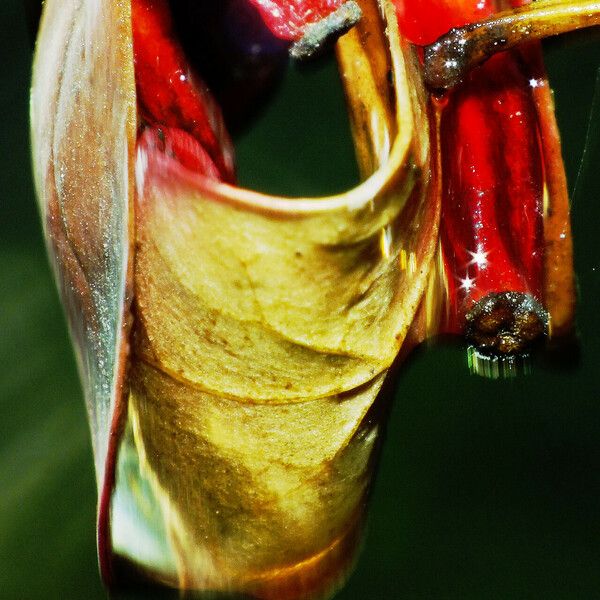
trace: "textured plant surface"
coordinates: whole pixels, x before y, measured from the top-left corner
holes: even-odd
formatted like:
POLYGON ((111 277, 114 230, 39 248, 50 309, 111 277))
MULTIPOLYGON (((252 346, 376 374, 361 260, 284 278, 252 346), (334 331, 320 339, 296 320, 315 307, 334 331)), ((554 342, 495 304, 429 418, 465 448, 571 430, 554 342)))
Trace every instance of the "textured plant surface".
MULTIPOLYGON (((80 255, 78 262, 81 264, 83 261, 84 265, 84 269, 86 268, 85 259, 91 260, 88 264, 88 270, 91 266, 93 272, 94 262, 93 257, 88 256, 84 253, 81 257, 80 255)), ((150 381, 150 385, 155 385, 157 380, 153 382, 148 379, 149 378, 142 373, 140 373, 138 381, 142 385, 146 385, 150 381)), ((176 397, 176 392, 171 392, 169 397, 176 397)), ((115 149, 111 149, 111 151, 119 151, 119 147, 115 149)), ((147 283, 142 281, 141 280, 140 285, 144 285, 147 283)), ((74 277, 72 281, 77 282, 77 277, 74 277)), ((161 417, 159 420, 162 422, 166 421, 161 417)), ((73 165, 73 167, 76 173, 76 165, 73 165)), ((73 234, 75 235, 78 233, 74 230, 73 234)), ((69 163, 68 158, 64 161, 69 163)), ((118 115, 114 115, 117 120, 118 115)), ((142 339, 142 349, 144 343, 142 339)), ((102 348, 99 349, 102 351, 102 348)), ((144 235, 142 232, 142 236, 144 235)), ((154 233, 153 238, 154 240, 154 233)), ((102 452, 102 450, 99 451, 102 452)))

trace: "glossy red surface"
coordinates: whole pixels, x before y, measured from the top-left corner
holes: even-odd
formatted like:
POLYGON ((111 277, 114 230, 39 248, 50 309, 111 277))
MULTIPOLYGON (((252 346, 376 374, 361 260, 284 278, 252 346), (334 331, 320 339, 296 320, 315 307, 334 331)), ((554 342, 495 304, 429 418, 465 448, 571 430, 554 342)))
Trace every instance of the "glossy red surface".
POLYGON ((314 23, 326 17, 343 4, 346 0, 249 0, 260 12, 265 22, 271 31, 280 38, 296 42, 303 34, 306 24, 314 23))
MULTIPOLYGON (((178 145, 184 143, 183 133, 187 132, 202 148, 216 167, 221 179, 233 182, 234 174, 232 145, 224 126, 221 111, 203 82, 192 70, 176 37, 167 0, 132 0, 132 14, 138 106, 143 119, 149 125, 163 128, 163 132, 173 129, 167 138, 179 140, 178 145)), ((189 139, 185 144, 191 149, 189 139)), ((206 160, 199 161, 207 165, 206 160)))
POLYGON ((491 15, 494 11, 494 5, 492 0, 394 0, 398 13, 400 28, 404 36, 415 44, 424 45, 432 43, 440 36, 452 28, 481 20, 491 15))
MULTIPOLYGON (((465 313, 479 300, 490 293, 507 291, 526 292, 542 300, 543 272, 543 207, 544 175, 536 112, 527 64, 516 51, 498 54, 482 67, 472 72, 466 81, 437 102, 440 115, 440 147, 442 166, 442 207, 441 238, 443 259, 446 273, 448 319, 442 329, 454 332, 462 331, 465 313)), ((450 29, 483 19, 491 15, 499 4, 491 0, 461 0, 454 2, 443 0, 395 0, 401 31, 415 44, 429 44, 450 29)), ((515 0, 512 5, 523 4, 522 0, 515 0)))
POLYGON ((465 311, 476 301, 491 292, 508 291, 527 292, 541 300, 543 277, 543 204, 544 178, 536 112, 526 67, 515 53, 503 53, 494 57, 483 67, 472 73, 469 79, 451 95, 442 115, 441 140, 443 191, 441 234, 444 261, 447 273, 451 314, 449 329, 459 329, 465 311))

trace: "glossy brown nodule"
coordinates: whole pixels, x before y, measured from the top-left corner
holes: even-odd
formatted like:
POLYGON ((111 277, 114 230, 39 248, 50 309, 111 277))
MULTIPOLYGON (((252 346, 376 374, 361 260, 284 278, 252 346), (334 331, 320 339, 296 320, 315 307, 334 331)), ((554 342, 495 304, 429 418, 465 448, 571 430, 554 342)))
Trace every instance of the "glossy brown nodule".
POLYGON ((480 349, 503 355, 508 354, 515 354, 523 351, 548 332, 548 314, 542 306, 529 294, 513 292, 490 293, 475 304, 474 308, 469 311, 466 316, 467 327, 466 332, 468 339, 477 345, 480 349))
POLYGON ((568 3, 558 0, 539 0, 531 4, 499 13, 484 21, 453 29, 425 48, 425 64, 424 75, 427 85, 433 89, 448 89, 460 83, 471 69, 480 65, 495 54, 528 41, 539 39, 600 24, 600 3, 596 0, 584 0, 574 3, 568 3))

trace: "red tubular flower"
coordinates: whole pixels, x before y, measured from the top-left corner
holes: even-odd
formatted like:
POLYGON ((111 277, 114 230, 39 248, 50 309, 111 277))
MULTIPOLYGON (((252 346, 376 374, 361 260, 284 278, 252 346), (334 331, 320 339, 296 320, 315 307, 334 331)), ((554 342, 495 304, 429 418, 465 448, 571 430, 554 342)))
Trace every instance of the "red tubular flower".
MULTIPOLYGON (((466 332, 479 348, 505 353, 518 353, 547 330, 548 315, 542 306, 544 302, 544 155, 540 140, 538 114, 532 89, 545 83, 529 58, 518 50, 497 54, 482 67, 473 71, 462 84, 434 104, 440 118, 434 119, 434 130, 439 122, 442 193, 441 248, 446 284, 446 316, 441 330, 456 333, 466 332)), ((450 7, 443 1, 427 2, 406 0, 397 3, 401 26, 409 38, 418 43, 429 43, 449 29, 492 14, 493 3, 470 0, 450 7)))
POLYGON ((453 95, 443 113, 441 128, 444 196, 441 229, 441 240, 448 282, 449 320, 447 328, 460 331, 465 314, 475 303, 489 294, 512 292, 527 294, 542 302, 543 244, 543 204, 544 178, 535 105, 530 93, 528 73, 513 54, 499 54, 479 70, 453 95))
POLYGON ((160 129, 160 136, 168 136, 167 146, 186 164, 199 168, 201 172, 229 181, 234 180, 233 149, 228 134, 224 126, 220 109, 206 86, 192 70, 182 49, 177 40, 167 0, 132 0, 131 4, 138 102, 141 114, 147 125, 160 129))

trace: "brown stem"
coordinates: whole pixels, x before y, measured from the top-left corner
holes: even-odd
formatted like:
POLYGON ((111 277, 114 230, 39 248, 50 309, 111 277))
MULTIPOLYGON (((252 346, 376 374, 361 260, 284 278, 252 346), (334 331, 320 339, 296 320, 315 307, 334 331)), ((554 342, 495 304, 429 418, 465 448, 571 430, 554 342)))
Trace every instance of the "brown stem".
POLYGON ((586 0, 574 3, 565 2, 565 0, 540 0, 526 6, 499 13, 487 20, 451 30, 432 44, 425 47, 425 80, 428 86, 435 89, 447 89, 459 83, 472 68, 480 65, 497 52, 505 50, 525 41, 543 38, 575 30, 600 24, 600 0, 586 0))

